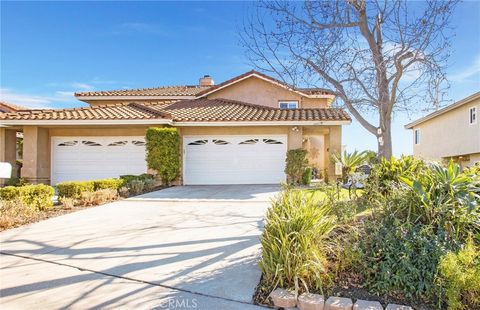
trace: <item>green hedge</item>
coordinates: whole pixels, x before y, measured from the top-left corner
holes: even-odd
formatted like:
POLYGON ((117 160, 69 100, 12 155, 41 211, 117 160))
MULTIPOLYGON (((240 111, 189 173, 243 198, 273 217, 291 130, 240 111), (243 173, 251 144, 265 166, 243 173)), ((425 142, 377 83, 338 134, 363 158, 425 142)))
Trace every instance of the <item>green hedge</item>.
POLYGON ((115 189, 117 190, 125 184, 126 182, 124 179, 120 178, 121 179, 112 178, 110 179, 95 180, 93 181, 94 185, 94 190, 109 189, 115 189))
POLYGON ((287 151, 286 161, 285 172, 287 176, 289 184, 298 184, 302 182, 303 175, 306 169, 308 164, 308 160, 306 159, 307 151, 303 149, 293 149, 287 151))
POLYGON ((68 182, 64 182, 56 184, 57 190, 58 188, 58 193, 59 197, 76 198, 74 199, 80 198, 82 192, 93 192, 95 187, 94 182, 95 181, 70 181, 68 182))
POLYGON ((143 181, 143 182, 147 180, 154 180, 154 175, 145 173, 144 174, 138 175, 124 175, 120 176, 120 179, 122 179, 124 183, 121 185, 125 185, 132 182, 132 181, 137 180, 143 181))
POLYGON ((55 191, 53 187, 47 185, 41 184, 36 185, 27 185, 19 187, 9 186, 0 189, 0 199, 7 201, 11 201, 18 200, 32 208, 39 210, 43 210, 53 206, 53 198, 55 191))
POLYGON ((164 184, 168 185, 179 176, 180 168, 180 159, 181 155, 180 148, 180 136, 178 130, 175 128, 160 128, 152 127, 147 130, 146 135, 146 143, 147 157, 146 157, 148 168, 156 170, 161 178, 164 184))

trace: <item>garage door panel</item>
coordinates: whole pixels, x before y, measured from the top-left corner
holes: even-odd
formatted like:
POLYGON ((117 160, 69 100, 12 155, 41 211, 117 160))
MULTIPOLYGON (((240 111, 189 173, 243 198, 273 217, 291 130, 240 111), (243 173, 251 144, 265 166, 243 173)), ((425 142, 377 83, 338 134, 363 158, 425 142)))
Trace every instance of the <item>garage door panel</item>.
POLYGON ((111 137, 104 136, 100 137, 52 137, 52 184, 65 181, 82 180, 91 180, 104 178, 117 177, 124 174, 137 174, 146 173, 147 169, 145 159, 145 154, 144 137, 139 136, 129 137, 111 137))
POLYGON ((285 180, 284 169, 285 163, 287 136, 251 136, 217 137, 210 136, 206 137, 184 137, 184 180, 185 184, 268 184, 279 183, 285 180), (213 140, 219 140, 229 144, 223 145, 215 144, 213 140))

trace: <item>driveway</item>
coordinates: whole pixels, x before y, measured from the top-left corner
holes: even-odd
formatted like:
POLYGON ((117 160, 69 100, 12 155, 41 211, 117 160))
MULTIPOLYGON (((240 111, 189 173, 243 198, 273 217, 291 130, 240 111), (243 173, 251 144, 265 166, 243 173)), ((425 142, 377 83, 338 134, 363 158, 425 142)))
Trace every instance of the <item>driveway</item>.
POLYGON ((257 265, 260 252, 259 237, 261 233, 265 211, 271 198, 279 191, 278 186, 195 186, 175 187, 117 202, 76 212, 0 233, 1 249, 0 272, 0 307, 7 309, 43 308, 48 309, 71 308, 83 309, 87 308, 194 309, 260 309, 252 304, 252 295, 260 277, 260 272, 257 265))

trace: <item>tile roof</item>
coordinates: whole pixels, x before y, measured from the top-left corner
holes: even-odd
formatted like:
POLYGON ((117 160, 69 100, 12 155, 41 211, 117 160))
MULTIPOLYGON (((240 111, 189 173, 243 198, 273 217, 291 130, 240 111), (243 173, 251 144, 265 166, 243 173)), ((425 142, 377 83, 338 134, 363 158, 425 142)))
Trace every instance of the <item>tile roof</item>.
POLYGON ((3 102, 5 101, 0 101, 0 113, 4 113, 13 112, 21 110, 28 110, 28 108, 21 106, 16 105, 11 103, 3 102))
POLYGON ((258 76, 271 82, 282 85, 282 86, 295 91, 302 93, 306 95, 332 95, 331 91, 325 89, 315 88, 296 88, 289 84, 257 71, 256 70, 253 70, 237 76, 228 80, 213 86, 198 93, 197 96, 205 95, 213 92, 218 89, 225 87, 231 84, 250 76, 258 76))
POLYGON ((253 121, 351 121, 349 115, 341 109, 329 108, 287 109, 281 109, 224 99, 196 99, 179 101, 173 103, 159 102, 139 103, 135 102, 123 104, 95 106, 86 108, 55 110, 40 110, 22 111, 15 113, 7 113, 0 115, 0 120, 121 120, 145 120, 164 119, 176 122, 182 122, 253 121))
POLYGON ((0 114, 0 120, 73 120, 71 121, 80 120, 137 120, 163 118, 166 117, 159 112, 155 113, 141 109, 140 109, 133 105, 115 104, 117 105, 102 105, 91 107, 80 108, 62 109, 29 110, 25 111, 19 111, 15 113, 10 113, 0 114))
POLYGON ((75 93, 75 96, 136 96, 194 96, 199 93, 211 87, 212 86, 201 86, 196 85, 192 86, 168 86, 152 88, 134 89, 113 90, 107 91, 100 91, 78 92, 75 93))
POLYGON ((77 92, 76 91, 75 96, 80 97, 85 97, 96 96, 100 97, 121 96, 201 96, 241 80, 250 76, 258 76, 273 83, 275 83, 287 88, 301 93, 308 96, 313 95, 332 95, 332 92, 326 89, 316 88, 296 88, 284 82, 262 73, 254 70, 242 74, 216 85, 212 86, 187 85, 185 86, 167 86, 151 88, 114 90, 106 91, 99 91, 77 92))

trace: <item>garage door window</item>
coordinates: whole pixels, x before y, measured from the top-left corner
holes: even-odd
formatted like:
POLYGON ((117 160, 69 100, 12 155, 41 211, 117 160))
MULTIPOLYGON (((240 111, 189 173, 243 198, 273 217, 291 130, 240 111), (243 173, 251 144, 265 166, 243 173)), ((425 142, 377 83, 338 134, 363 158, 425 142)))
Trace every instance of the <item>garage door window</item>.
POLYGON ((224 140, 220 140, 214 139, 212 142, 217 145, 226 145, 231 143, 229 142, 224 140))
POLYGON ((250 139, 243 141, 238 144, 242 145, 249 145, 256 144, 258 141, 258 139, 250 139))
POLYGON ((189 143, 187 144, 189 145, 204 145, 208 143, 208 140, 195 140, 197 141, 193 141, 189 143))
POLYGON ((127 141, 115 141, 117 142, 113 142, 109 144, 107 145, 109 146, 123 146, 127 144, 129 142, 127 141))
POLYGON ((101 146, 101 144, 93 141, 82 141, 82 144, 88 146, 101 146))
POLYGON ((277 140, 271 139, 263 139, 263 142, 267 144, 283 144, 282 142, 277 140))
POLYGON ((138 141, 134 140, 133 142, 132 140, 132 144, 136 146, 145 146, 146 143, 143 141, 138 141))
POLYGON ((63 146, 61 147, 70 146, 74 146, 78 144, 78 141, 67 141, 65 142, 59 143, 58 146, 63 146))

